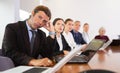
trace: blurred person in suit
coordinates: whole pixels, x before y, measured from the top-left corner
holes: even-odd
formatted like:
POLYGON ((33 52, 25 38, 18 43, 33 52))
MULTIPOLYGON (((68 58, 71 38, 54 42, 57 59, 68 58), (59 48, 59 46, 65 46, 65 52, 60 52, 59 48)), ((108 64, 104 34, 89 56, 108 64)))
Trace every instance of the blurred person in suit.
MULTIPOLYGON (((40 5, 40 6, 35 7, 35 8, 31 13, 30 17, 27 20, 23 21, 19 21, 15 23, 11 23, 6 26, 5 32, 2 45, 2 49, 3 55, 8 57, 12 59, 16 67, 17 66, 21 65, 36 66, 49 66, 53 65, 52 61, 51 60, 52 56, 52 52, 50 48, 48 47, 47 46, 46 34, 41 30, 39 28, 43 27, 47 29, 48 31, 53 32, 54 32, 54 30, 52 24, 49 23, 51 18, 51 13, 48 7, 40 5), (32 41, 32 40, 33 32, 34 34, 34 41, 32 41), (38 56, 40 56, 39 60, 38 57, 38 56), (32 42, 32 44, 30 43, 32 42)), ((54 39, 54 35, 51 35, 51 39, 54 39)))
POLYGON ((80 21, 75 21, 73 26, 73 30, 71 32, 77 45, 81 45, 86 44, 85 40, 84 40, 81 32, 79 32, 80 27, 81 25, 80 26, 80 21))

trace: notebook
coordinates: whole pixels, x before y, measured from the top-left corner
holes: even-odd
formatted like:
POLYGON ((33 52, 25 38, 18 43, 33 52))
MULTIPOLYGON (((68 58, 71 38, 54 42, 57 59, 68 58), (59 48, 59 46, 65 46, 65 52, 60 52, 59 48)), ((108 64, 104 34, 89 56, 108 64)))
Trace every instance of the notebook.
MULTIPOLYGON (((87 46, 85 50, 78 56, 74 56, 72 59, 67 62, 68 63, 88 63, 99 49, 102 47, 105 41, 98 39, 93 39, 87 46)), ((59 56, 55 58, 57 63, 58 62, 59 62, 62 58, 63 57, 59 56)))
POLYGON ((55 73, 57 71, 65 64, 73 57, 77 54, 75 53, 78 53, 80 50, 81 49, 85 47, 85 45, 81 45, 83 46, 77 47, 71 51, 70 52, 70 53, 66 55, 63 59, 58 62, 54 67, 50 68, 44 68, 46 67, 42 68, 43 67, 33 68, 25 71, 22 73, 55 73))
POLYGON ((108 40, 110 41, 108 41, 105 43, 104 44, 99 50, 103 50, 109 46, 112 42, 113 41, 108 40))

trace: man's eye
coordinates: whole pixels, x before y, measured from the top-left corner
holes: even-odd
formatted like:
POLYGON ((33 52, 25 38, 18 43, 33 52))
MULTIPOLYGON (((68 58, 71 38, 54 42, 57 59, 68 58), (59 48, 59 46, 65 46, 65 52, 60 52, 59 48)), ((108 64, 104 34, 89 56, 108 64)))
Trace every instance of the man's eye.
POLYGON ((40 17, 39 15, 39 19, 42 19, 41 15, 40 17))
POLYGON ((46 20, 42 20, 44 21, 42 22, 46 24, 48 22, 46 20))

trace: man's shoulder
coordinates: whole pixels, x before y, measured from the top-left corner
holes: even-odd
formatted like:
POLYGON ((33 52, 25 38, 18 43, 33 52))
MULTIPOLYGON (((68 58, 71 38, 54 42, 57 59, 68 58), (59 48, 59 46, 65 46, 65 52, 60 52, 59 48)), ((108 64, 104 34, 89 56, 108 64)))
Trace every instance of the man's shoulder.
POLYGON ((95 37, 100 37, 100 35, 96 35, 95 37))
POLYGON ((81 37, 82 35, 82 33, 78 31, 78 33, 81 37))
POLYGON ((25 24, 25 21, 17 21, 19 22, 10 23, 5 27, 16 27, 20 25, 25 24))
POLYGON ((46 33, 40 29, 37 30, 38 33, 46 36, 46 33))
POLYGON ((69 31, 73 34, 74 33, 73 30, 69 31))

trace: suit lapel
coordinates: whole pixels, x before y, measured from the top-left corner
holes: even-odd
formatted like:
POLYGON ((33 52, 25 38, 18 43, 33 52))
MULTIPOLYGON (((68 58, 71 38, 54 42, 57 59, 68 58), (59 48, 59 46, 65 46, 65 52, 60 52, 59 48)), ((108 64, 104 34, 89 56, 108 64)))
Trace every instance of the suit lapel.
POLYGON ((63 51, 65 47, 65 40, 62 34, 61 35, 63 47, 63 51))
POLYGON ((31 48, 30 47, 29 37, 26 24, 26 21, 24 21, 21 25, 20 23, 21 26, 22 34, 25 47, 25 49, 26 49, 28 54, 30 54, 31 49, 30 51, 31 48))

